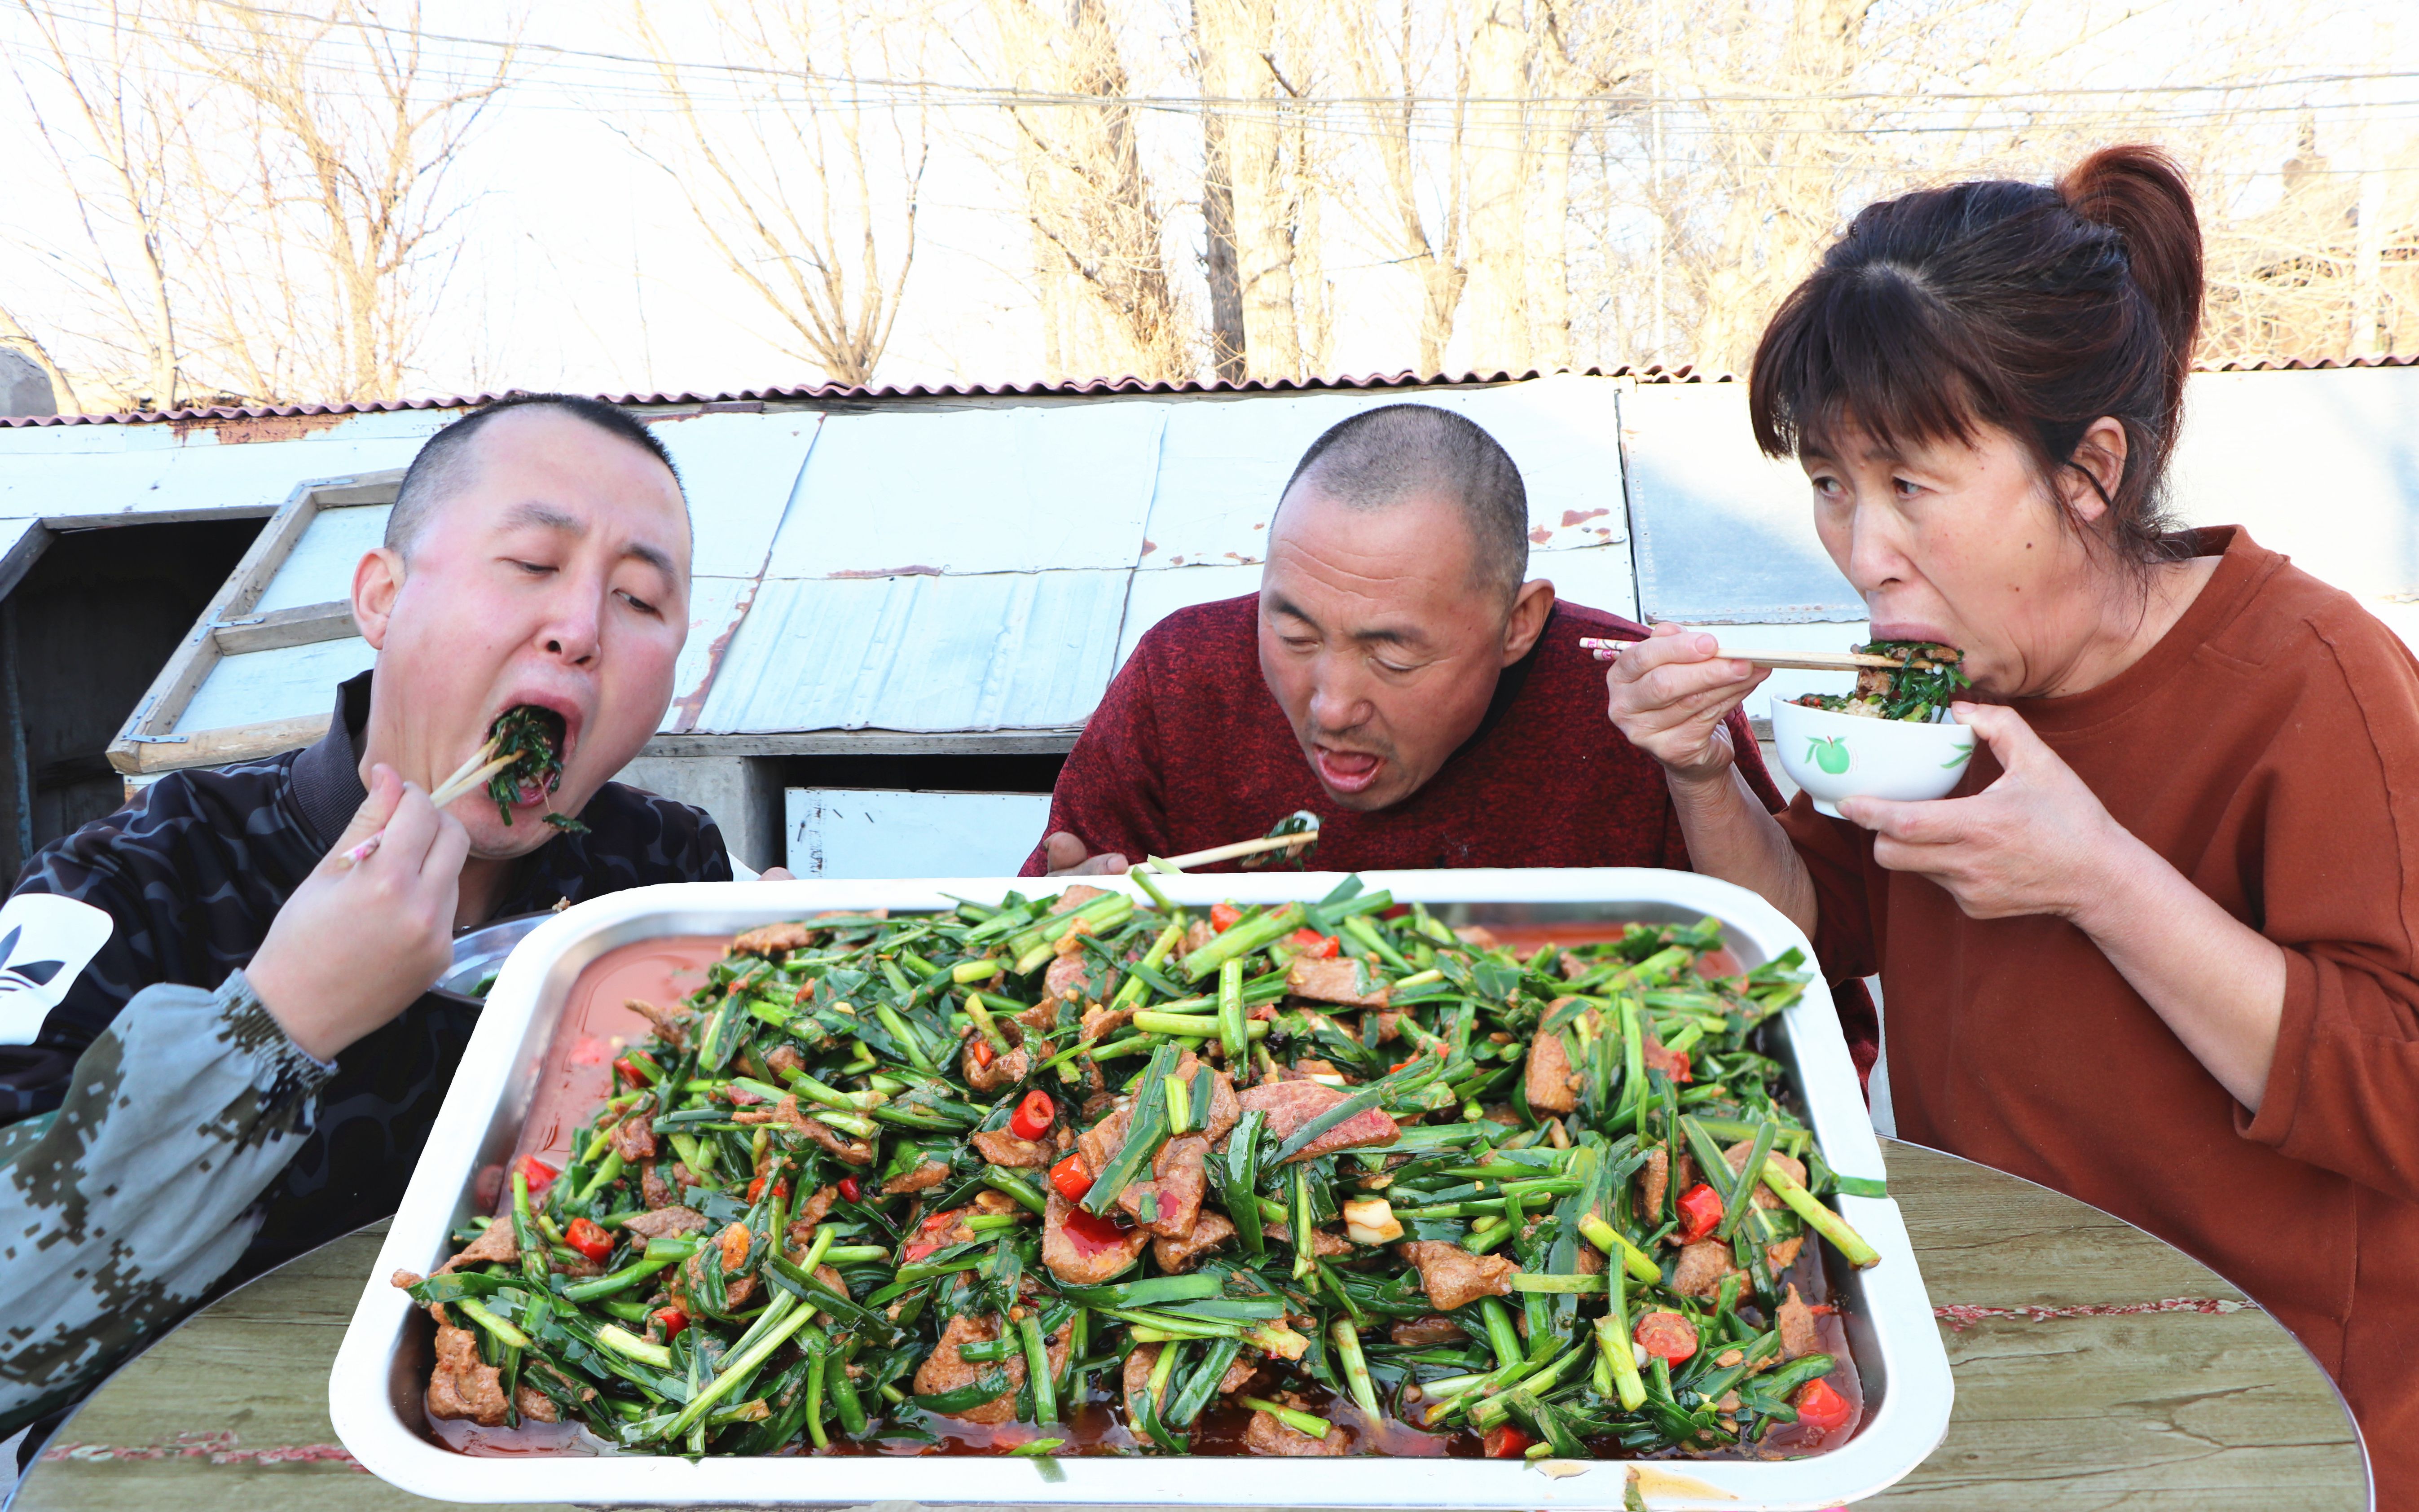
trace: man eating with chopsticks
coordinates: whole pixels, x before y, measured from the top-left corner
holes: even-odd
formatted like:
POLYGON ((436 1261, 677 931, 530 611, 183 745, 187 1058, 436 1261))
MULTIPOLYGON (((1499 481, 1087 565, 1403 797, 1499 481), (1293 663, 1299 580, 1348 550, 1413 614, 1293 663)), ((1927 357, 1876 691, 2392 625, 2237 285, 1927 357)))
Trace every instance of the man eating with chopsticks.
POLYGON ((431 437, 404 478, 381 544, 356 565, 351 608, 377 665, 340 688, 329 733, 310 748, 227 768, 169 773, 120 810, 42 849, 0 914, 0 1296, 10 1299, 0 1365, 0 1439, 69 1399, 215 1289, 393 1211, 478 1016, 474 1003, 432 993, 457 929, 650 883, 732 877, 722 836, 704 812, 609 781, 661 723, 688 619, 690 530, 671 458, 641 422, 594 399, 524 394, 470 413, 431 437))
MULTIPOLYGON (((1330 428, 1302 457, 1274 514, 1259 593, 1180 610, 1147 632, 1085 728, 1056 781, 1046 838, 1025 865, 1026 874, 1100 873, 1259 836, 1298 809, 1318 816, 1317 866, 1341 871, 1407 868, 1634 866, 1687 868, 1688 856, 1657 764, 1609 727, 1601 670, 1581 639, 1642 640, 1646 629, 1621 617, 1559 600, 1549 580, 1527 579, 1529 506, 1518 466, 1486 430, 1449 409, 1407 403, 1367 410, 1330 428)), ((1729 722, 1741 770, 1770 808, 1781 807, 1743 717, 1729 722)))

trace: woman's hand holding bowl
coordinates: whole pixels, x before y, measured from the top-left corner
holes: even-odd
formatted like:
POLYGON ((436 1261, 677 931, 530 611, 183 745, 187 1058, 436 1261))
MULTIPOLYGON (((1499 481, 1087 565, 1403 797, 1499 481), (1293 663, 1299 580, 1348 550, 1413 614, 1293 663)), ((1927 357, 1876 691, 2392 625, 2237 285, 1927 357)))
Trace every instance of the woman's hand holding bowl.
POLYGON ((2125 896, 2124 878, 2142 859, 2159 859, 2112 818, 2096 795, 2012 708, 1961 702, 1953 706, 1956 717, 1987 743, 2004 770, 1983 792, 1965 797, 1906 803, 1865 796, 1841 799, 1841 815, 1875 833, 1874 860, 1886 869, 1923 875, 1950 894, 1968 917, 1986 919, 2036 915, 2059 916, 2095 934, 2095 912, 2125 896))

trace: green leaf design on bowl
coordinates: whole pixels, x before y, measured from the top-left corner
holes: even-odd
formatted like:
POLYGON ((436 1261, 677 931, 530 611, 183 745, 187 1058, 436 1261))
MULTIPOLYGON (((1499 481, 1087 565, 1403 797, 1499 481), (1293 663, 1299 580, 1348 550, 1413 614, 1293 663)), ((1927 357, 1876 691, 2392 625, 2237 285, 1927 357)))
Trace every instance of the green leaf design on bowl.
POLYGON ((1969 760, 1974 748, 1971 741, 1955 748, 1955 753, 1949 760, 1940 764, 1943 770, 1965 764, 1969 760))

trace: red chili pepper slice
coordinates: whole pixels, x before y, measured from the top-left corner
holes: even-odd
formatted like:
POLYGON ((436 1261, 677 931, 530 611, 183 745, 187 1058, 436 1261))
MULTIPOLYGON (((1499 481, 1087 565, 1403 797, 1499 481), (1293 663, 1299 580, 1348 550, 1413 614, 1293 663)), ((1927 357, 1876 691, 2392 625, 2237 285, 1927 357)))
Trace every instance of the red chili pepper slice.
POLYGON ((916 1236, 903 1246, 900 1257, 904 1263, 912 1263, 923 1259, 951 1242, 948 1235, 968 1210, 964 1208, 948 1210, 927 1216, 922 1222, 916 1236))
POLYGON ((978 1068, 988 1068, 993 1061, 995 1054, 986 1040, 978 1037, 970 1042, 970 1053, 978 1068))
POLYGON ((1055 1121, 1056 1114, 1055 1104, 1048 1093, 1036 1089, 1027 1093, 1011 1115, 1009 1128, 1018 1138, 1028 1141, 1037 1140, 1049 1131, 1055 1121))
POLYGON ((1701 1182, 1683 1193, 1677 1201, 1680 1222, 1679 1239, 1683 1244, 1693 1243, 1704 1239, 1721 1221, 1723 1209, 1721 1198, 1711 1186, 1701 1182))
POLYGON ((1095 1215, 1078 1208, 1067 1213, 1061 1227, 1061 1232, 1082 1257, 1087 1258, 1101 1251, 1122 1244, 1125 1241, 1127 1229, 1106 1217, 1095 1215))
POLYGON ((517 1168, 526 1179, 531 1195, 534 1197, 545 1190, 559 1175, 558 1169, 532 1155, 524 1155, 517 1168))
POLYGON ((614 1246, 614 1241, 609 1233, 593 1221, 583 1216, 576 1218, 564 1229, 564 1238, 567 1244, 592 1261, 602 1262, 609 1256, 614 1246))
POLYGON ((861 1201, 861 1188, 858 1178, 851 1175, 840 1179, 837 1185, 841 1196, 850 1202, 861 1201))
POLYGON ((645 1084, 641 1073, 627 1057, 614 1059, 612 1069, 618 1080, 635 1087, 645 1084))
POLYGON ((1315 959, 1335 958, 1340 949, 1340 940, 1305 926, 1296 931, 1287 937, 1287 945, 1300 956, 1315 959))
POLYGON ((1855 1412, 1844 1397, 1820 1378, 1809 1381, 1799 1389, 1793 1402, 1800 1422, 1826 1433, 1834 1432, 1847 1426, 1855 1412))
POLYGON ((1485 1455, 1492 1458, 1520 1458, 1533 1441, 1520 1429, 1506 1424, 1488 1430, 1484 1437, 1485 1455))
POLYGON ((1693 1079, 1689 1052, 1674 1052, 1672 1057, 1673 1062, 1670 1073, 1670 1079, 1676 1085, 1689 1085, 1693 1079))
POLYGON ((1214 933, 1223 933, 1235 924, 1241 917, 1240 910, 1227 903, 1220 903, 1212 905, 1210 916, 1214 933))
POLYGON ((1095 1178, 1086 1168, 1080 1153, 1071 1152, 1050 1168, 1049 1178, 1055 1190, 1069 1202, 1080 1201, 1087 1193, 1095 1178))
POLYGON ((766 1183, 766 1177, 759 1176, 751 1180, 747 1193, 747 1201, 751 1205, 760 1200, 766 1183))
POLYGON ((678 1336, 688 1326, 688 1319, 685 1312, 676 1307, 667 1306, 656 1310, 652 1314, 653 1319, 662 1327, 664 1342, 668 1343, 678 1336))

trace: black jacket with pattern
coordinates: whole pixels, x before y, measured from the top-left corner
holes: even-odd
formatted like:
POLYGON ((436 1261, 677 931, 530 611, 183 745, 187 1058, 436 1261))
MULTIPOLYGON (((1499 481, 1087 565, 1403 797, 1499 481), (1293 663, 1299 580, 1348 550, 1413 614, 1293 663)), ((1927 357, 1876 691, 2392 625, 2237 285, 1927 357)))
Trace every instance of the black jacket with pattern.
MULTIPOLYGON (((0 1006, 19 984, 54 1003, 29 1044, 0 1043, 0 1125, 60 1106, 75 1063, 140 990, 165 983, 215 992, 254 955, 281 906, 325 856, 365 797, 356 744, 368 714, 371 673, 343 684, 329 734, 309 748, 231 767, 168 774, 122 810, 42 849, 26 867, 9 902, 41 892, 85 902, 110 916, 108 938, 72 976, 77 949, 44 944, 39 925, 24 928, 0 963, 0 1006)), ((394 1210, 478 1016, 473 1005, 432 992, 383 1028, 344 1050, 304 1119, 293 1155, 261 1196, 261 1226, 237 1273, 251 1273, 394 1210)), ((561 833, 516 865, 494 917, 511 918, 640 885, 732 878, 721 833, 701 810, 609 782, 580 811, 588 833, 561 833)))

